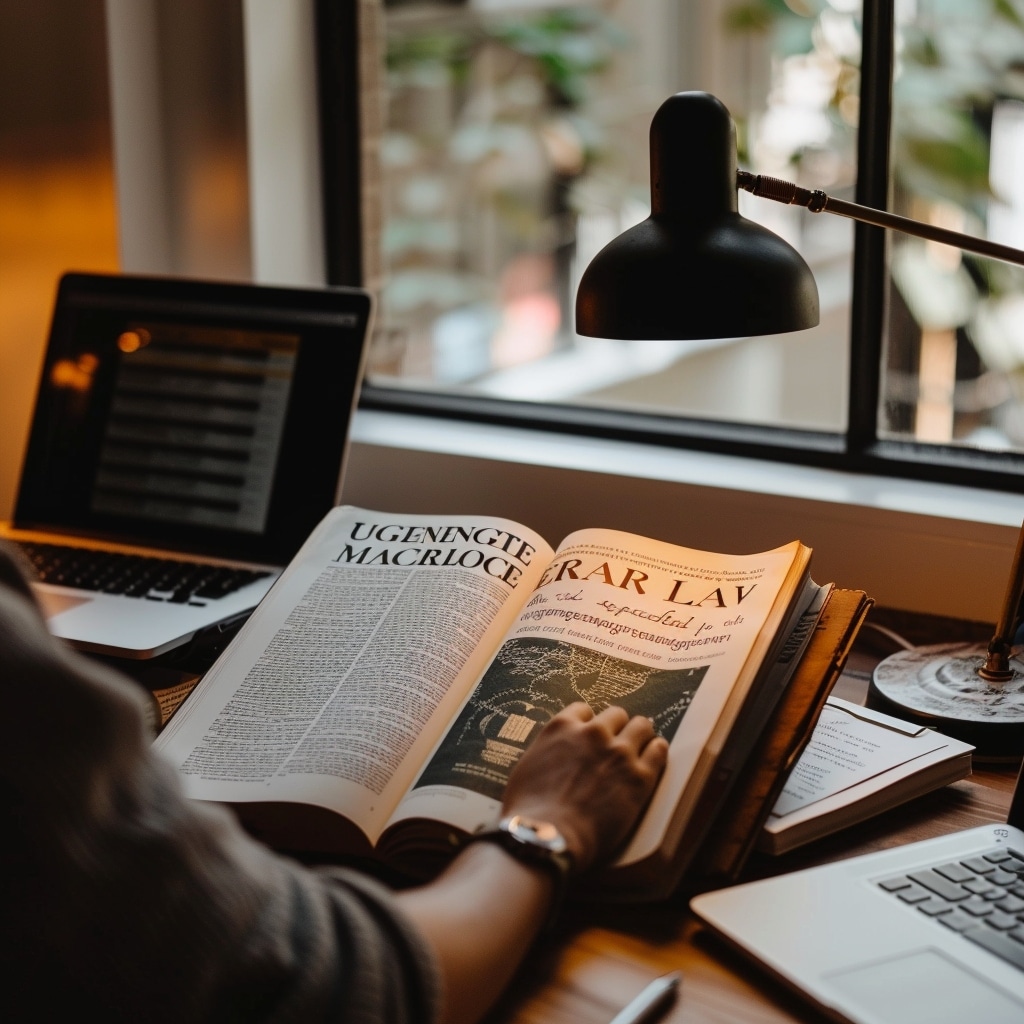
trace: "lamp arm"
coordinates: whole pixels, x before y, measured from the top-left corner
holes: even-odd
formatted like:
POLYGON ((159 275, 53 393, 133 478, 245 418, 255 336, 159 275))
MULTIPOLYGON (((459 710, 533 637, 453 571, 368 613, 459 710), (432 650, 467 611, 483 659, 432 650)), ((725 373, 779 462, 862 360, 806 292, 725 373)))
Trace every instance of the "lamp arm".
MULTIPOLYGON (((829 212, 884 228, 888 228, 1015 264, 1024 265, 1024 252, 1007 246, 918 222, 908 218, 830 197, 821 190, 809 190, 786 181, 741 170, 737 174, 737 186, 753 194, 783 203, 804 206, 812 212, 829 212)), ((1016 675, 1009 663, 1014 635, 1020 618, 1021 599, 1024 594, 1024 525, 1019 536, 1002 609, 985 661, 976 671, 981 677, 990 683, 1007 682, 1016 675)))
POLYGON ((1003 261, 1024 266, 1024 252, 1015 248, 920 222, 884 211, 831 197, 820 190, 809 190, 783 180, 740 170, 737 174, 737 186, 753 194, 787 204, 804 206, 813 213, 827 212, 923 238, 1003 261))

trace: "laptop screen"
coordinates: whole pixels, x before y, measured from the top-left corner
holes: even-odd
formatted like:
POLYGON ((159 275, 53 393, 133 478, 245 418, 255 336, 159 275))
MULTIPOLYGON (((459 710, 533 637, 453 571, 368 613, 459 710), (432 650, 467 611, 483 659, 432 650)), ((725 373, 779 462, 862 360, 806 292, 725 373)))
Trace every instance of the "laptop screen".
POLYGON ((348 289, 312 290, 121 276, 71 274, 60 285, 16 509, 16 524, 259 561, 285 562, 336 499, 349 424, 361 377, 370 308, 367 293, 348 289))
MULTIPOLYGON (((91 512, 146 518, 170 524, 179 521, 260 533, 265 529, 301 340, 301 334, 141 320, 129 322, 117 338, 118 355, 108 416, 102 434, 89 505, 91 512)), ((66 368, 73 377, 77 366, 66 368)))

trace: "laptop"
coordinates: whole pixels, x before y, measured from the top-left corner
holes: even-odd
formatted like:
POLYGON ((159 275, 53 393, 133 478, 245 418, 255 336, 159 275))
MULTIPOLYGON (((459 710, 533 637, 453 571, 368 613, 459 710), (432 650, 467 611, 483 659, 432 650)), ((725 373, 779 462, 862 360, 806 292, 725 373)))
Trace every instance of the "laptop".
POLYGON ((833 1019, 864 1024, 1020 1024, 1024 1019, 1024 773, 1019 777, 1006 824, 1001 822, 700 895, 690 901, 691 910, 720 936, 808 998, 833 1019))
POLYGON ((344 288, 310 289, 137 276, 69 273, 60 280, 12 522, 0 525, 0 536, 19 544, 36 572, 33 584, 53 633, 85 651, 122 658, 151 659, 186 643, 201 632, 243 616, 259 602, 317 522, 338 500, 348 436, 365 360, 371 308, 368 292, 344 288))

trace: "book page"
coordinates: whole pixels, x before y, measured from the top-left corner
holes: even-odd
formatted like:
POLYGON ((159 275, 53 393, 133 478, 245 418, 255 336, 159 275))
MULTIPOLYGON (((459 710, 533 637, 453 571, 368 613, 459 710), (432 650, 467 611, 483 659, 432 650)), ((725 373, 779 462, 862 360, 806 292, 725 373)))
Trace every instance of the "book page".
POLYGON ((177 764, 189 796, 216 801, 294 801, 314 804, 346 815, 374 841, 382 825, 533 588, 552 550, 538 535, 508 521, 484 517, 432 517, 384 514, 342 506, 328 514, 231 644, 157 740, 157 746, 177 764))
POLYGON ((786 589, 787 601, 805 575, 807 549, 796 543, 765 553, 735 556, 686 549, 615 531, 585 530, 566 538, 484 674, 396 814, 396 821, 417 817, 441 817, 473 832, 496 815, 507 777, 525 749, 546 722, 570 702, 584 700, 597 711, 614 704, 650 717, 671 746, 668 770, 624 860, 643 855, 656 848, 713 735, 723 734, 722 719, 733 695, 748 688, 781 617, 778 594, 786 589))

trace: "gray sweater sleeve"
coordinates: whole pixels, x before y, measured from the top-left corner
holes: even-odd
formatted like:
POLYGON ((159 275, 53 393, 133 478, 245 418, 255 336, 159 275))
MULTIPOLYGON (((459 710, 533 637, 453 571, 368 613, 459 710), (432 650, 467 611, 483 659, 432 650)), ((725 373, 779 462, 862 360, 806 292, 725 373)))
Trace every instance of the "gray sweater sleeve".
POLYGON ((173 768, 153 753, 142 715, 145 697, 133 683, 76 654, 49 636, 8 551, 0 545, 0 810, 4 823, 0 851, 3 909, 0 913, 0 988, 6 1020, 48 1020, 73 1010, 93 1019, 141 1022, 428 1022, 436 1016, 437 971, 421 939, 394 906, 387 891, 362 876, 340 869, 309 870, 250 840, 227 810, 185 800, 173 768))

